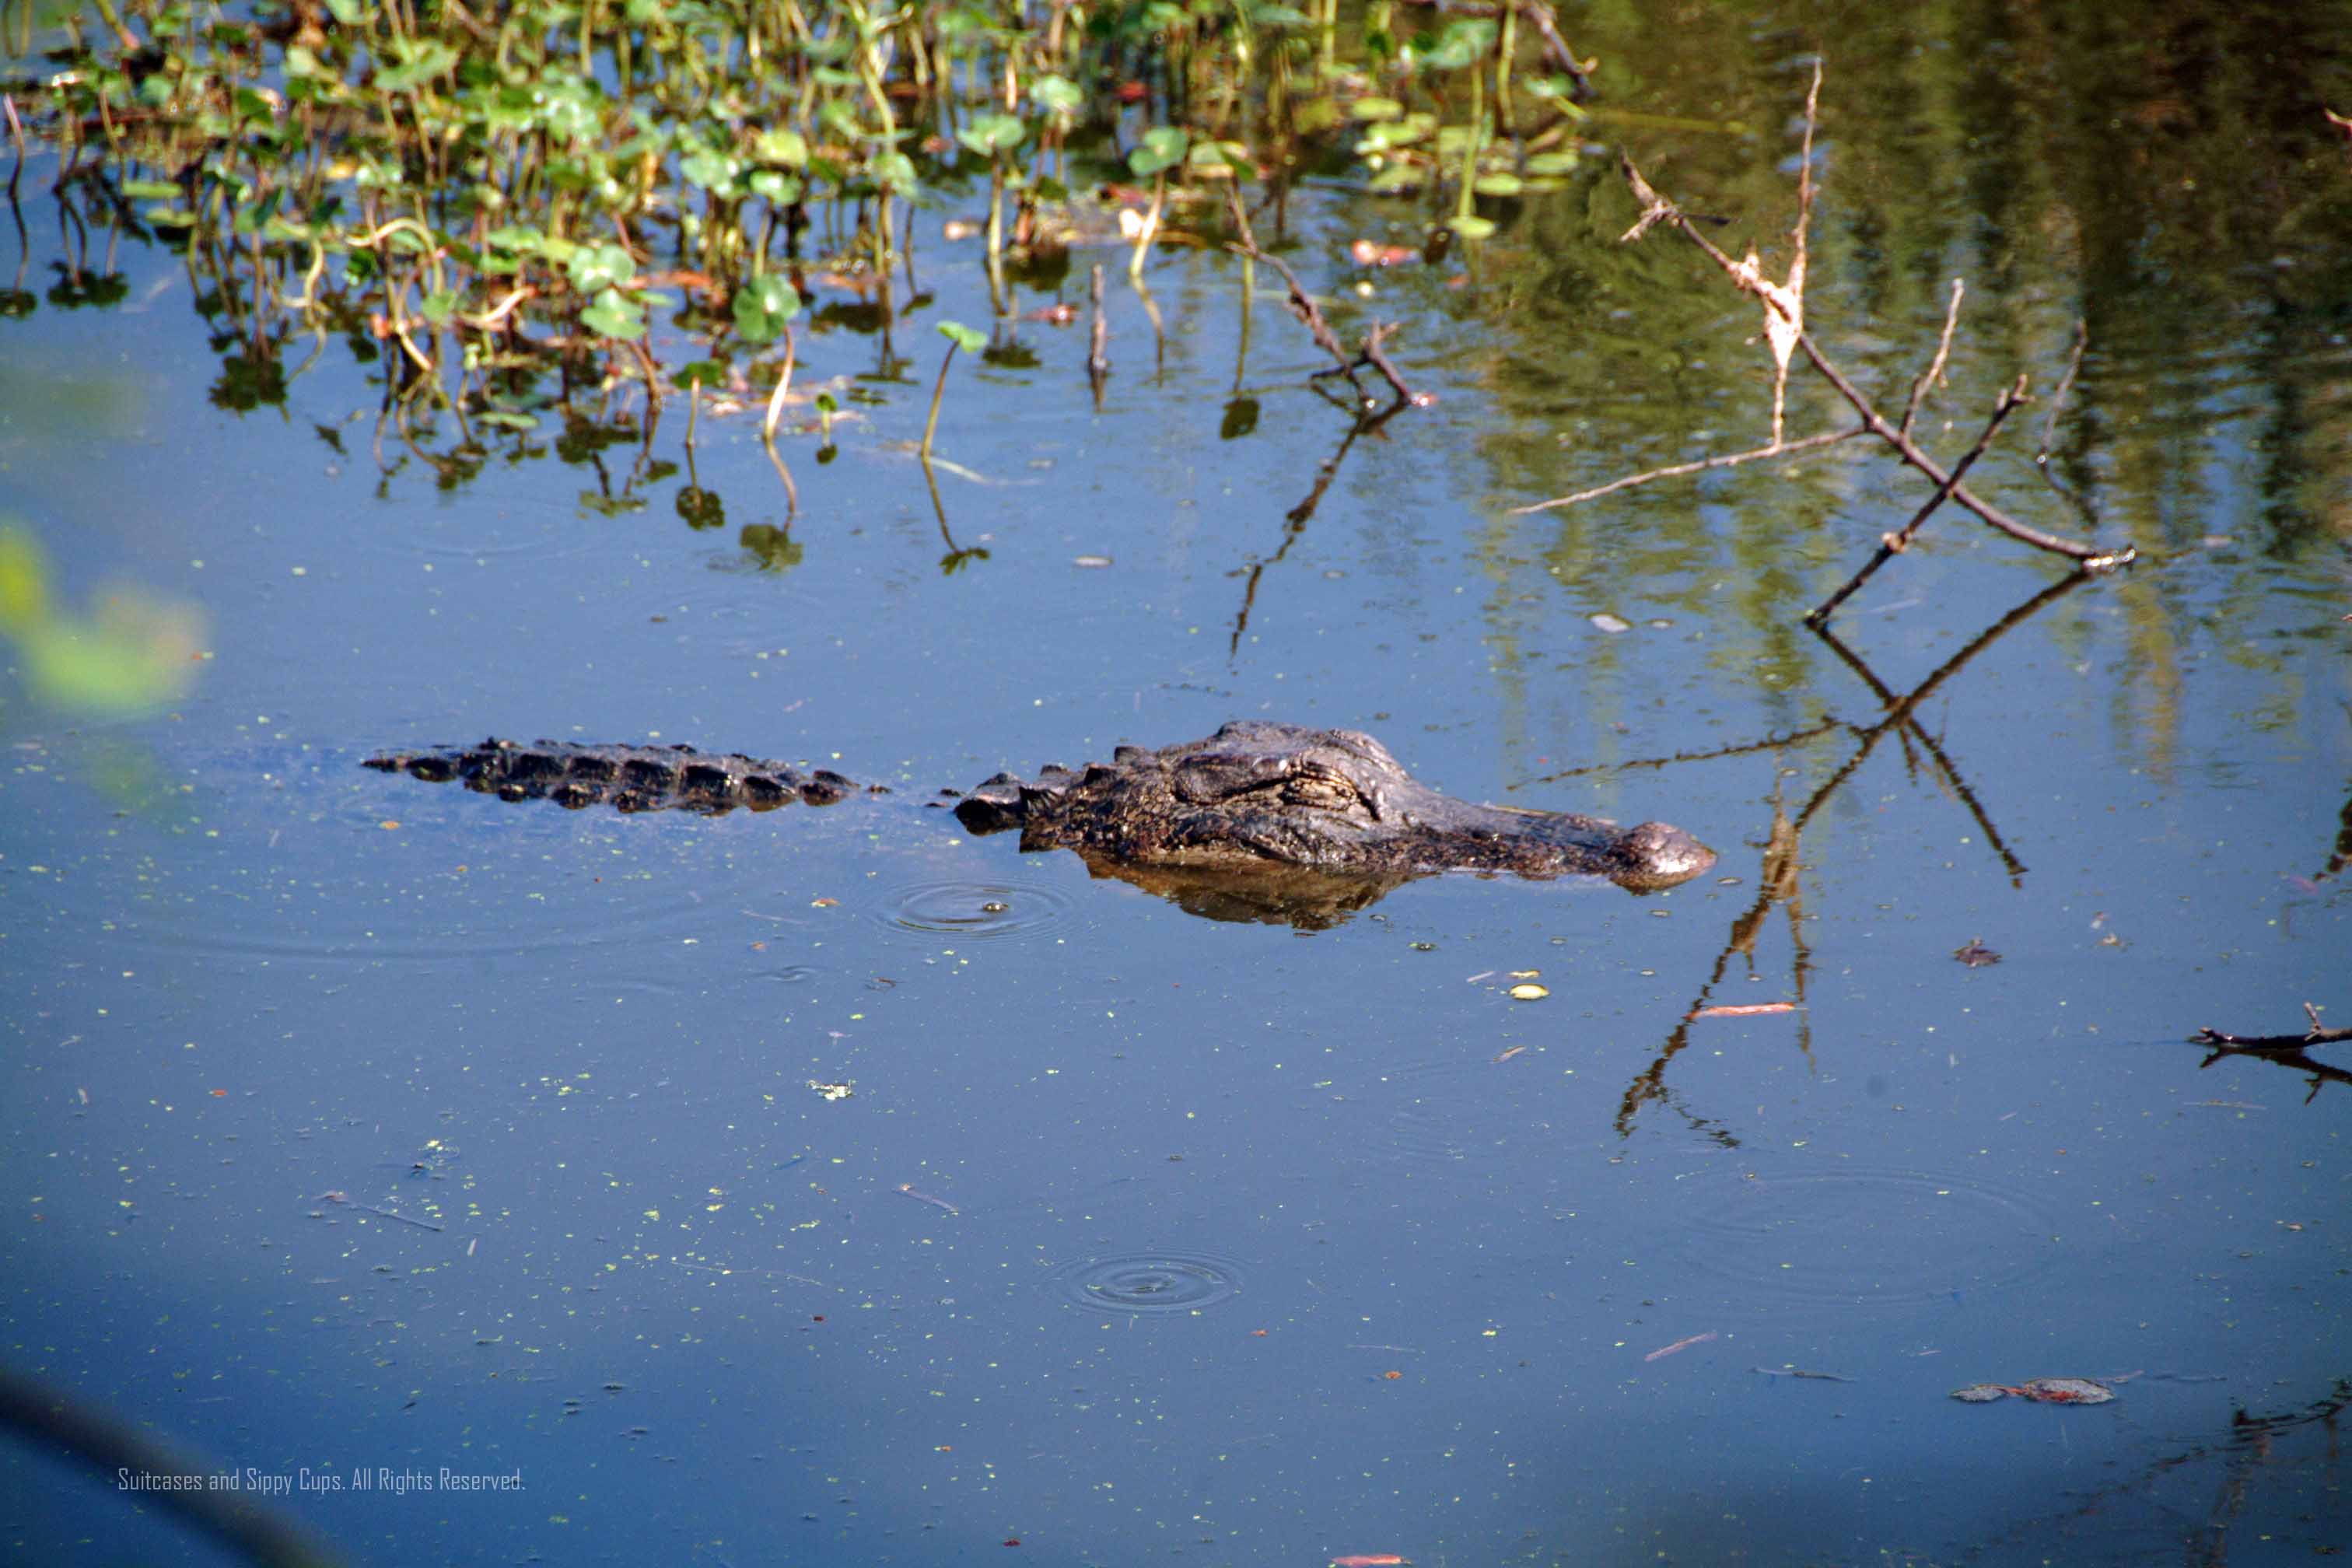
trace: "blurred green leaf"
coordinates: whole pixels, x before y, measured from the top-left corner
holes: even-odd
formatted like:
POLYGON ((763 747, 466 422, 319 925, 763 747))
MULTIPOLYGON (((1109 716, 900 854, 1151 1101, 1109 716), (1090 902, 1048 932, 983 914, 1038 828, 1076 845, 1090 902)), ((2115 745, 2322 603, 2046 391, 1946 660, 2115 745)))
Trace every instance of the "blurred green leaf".
POLYGON ((46 559, 35 539, 24 530, 12 526, 0 526, 0 631, 15 635, 46 619, 50 612, 46 559))
POLYGON ((1011 115, 997 113, 978 117, 957 131, 957 141, 975 153, 991 158, 1016 151, 1026 135, 1026 129, 1021 121, 1011 115))
POLYGON ((765 274, 750 280, 731 300, 731 311, 737 331, 747 342, 763 345, 782 335, 785 324, 803 310, 803 300, 783 276, 765 274))
POLYGON ((592 247, 583 247, 572 254, 567 266, 567 273, 573 287, 583 292, 591 292, 629 280, 637 274, 635 260, 624 247, 608 242, 592 247))
POLYGON ((603 336, 625 341, 633 341, 642 337, 646 330, 643 310, 629 301, 619 290, 608 287, 602 290, 592 306, 582 312, 581 320, 583 326, 603 336))
POLYGON ((1127 162, 1136 175, 1148 177, 1160 174, 1181 163, 1186 155, 1190 137, 1181 128, 1157 125, 1146 132, 1139 145, 1129 152, 1127 162))

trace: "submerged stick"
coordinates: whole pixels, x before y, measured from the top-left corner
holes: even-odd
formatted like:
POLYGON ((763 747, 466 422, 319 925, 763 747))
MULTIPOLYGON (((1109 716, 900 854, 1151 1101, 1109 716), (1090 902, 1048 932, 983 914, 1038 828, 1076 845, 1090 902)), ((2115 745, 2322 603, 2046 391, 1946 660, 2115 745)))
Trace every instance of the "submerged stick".
POLYGON ((2256 1050, 2279 1050, 2298 1048, 2308 1045, 2332 1043, 2352 1038, 2352 1027, 2326 1027, 2319 1021, 2320 1008, 2306 1001, 2303 1005, 2310 1023, 2309 1030, 2302 1036, 2284 1035, 2256 1037, 2241 1037, 2204 1027, 2193 1037, 2200 1043, 2256 1050))

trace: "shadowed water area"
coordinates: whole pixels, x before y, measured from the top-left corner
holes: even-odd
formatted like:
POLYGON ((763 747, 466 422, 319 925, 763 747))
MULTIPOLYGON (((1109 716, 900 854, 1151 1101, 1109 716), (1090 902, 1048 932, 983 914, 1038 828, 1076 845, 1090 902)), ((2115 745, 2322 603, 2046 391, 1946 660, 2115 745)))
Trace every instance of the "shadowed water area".
MULTIPOLYGON (((2352 49, 2341 6, 1595 7, 1558 23, 1598 67, 1557 188, 1479 202, 1495 232, 1423 250, 1452 192, 1389 194, 1345 132, 1247 185, 1257 244, 1292 268, 1351 347, 1377 317, 1419 405, 1368 419, 1210 199, 1175 204, 1137 292, 1117 244, 1012 270, 1000 318, 980 254, 987 170, 929 165, 894 300, 811 263, 793 372, 808 400, 762 447, 764 387, 649 410, 631 357, 611 386, 518 375, 504 423, 406 395, 396 339, 248 308, 236 251, 121 229, 55 142, 27 143, 0 347, 0 509, 37 540, 60 603, 161 603, 194 626, 178 694, 124 715, 46 705, 27 639, 1 707, 0 1365, 255 1489, 352 1563, 2299 1563, 2352 1539, 2338 1415, 2352 1394, 2352 1043, 2242 1052, 2189 1039, 2352 1025, 2352 49), (950 807, 986 780, 1197 740, 1238 719, 1367 731, 1420 782, 1462 801, 1681 827, 1718 858, 1673 888, 1459 873, 1314 885, 1118 863, 966 831, 950 807), (1814 57, 1822 58, 1805 328, 1892 418, 1935 353, 1955 277, 1966 299, 1916 438, 1949 465, 2021 373, 2030 393, 1966 482, 2032 527, 2138 558, 2085 575, 1948 505, 1816 633, 1804 621, 1937 488, 1859 440, 1528 511, 1536 503, 1769 439, 1772 368, 1759 308, 1670 226, 1635 243, 1622 150, 1717 244, 1786 277, 1814 57), (511 802, 361 764, 488 736, 737 752, 888 791, 713 815, 511 802), (1957 1388, 2095 1378, 2112 1403, 1954 1402, 1957 1388), (950 365, 929 468, 918 459, 949 319, 990 329, 950 365), (1089 385, 1088 269, 1104 263, 1110 374, 1089 385)), ((47 1436, 0 1445, 0 1521, 25 1563, 249 1562, 47 1436)), ((1853 422, 1801 353, 1787 400, 1790 439, 1853 422)), ((693 360, 700 331, 652 306, 646 342, 667 367, 693 360)), ((13 80, 63 33, 9 31, 13 80)))

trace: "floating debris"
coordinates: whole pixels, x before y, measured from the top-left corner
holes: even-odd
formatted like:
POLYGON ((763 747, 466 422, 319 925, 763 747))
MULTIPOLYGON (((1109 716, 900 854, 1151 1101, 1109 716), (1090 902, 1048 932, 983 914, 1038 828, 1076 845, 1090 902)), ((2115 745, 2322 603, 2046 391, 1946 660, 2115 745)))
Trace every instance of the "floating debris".
POLYGON ((1522 1044, 1508 1047, 1495 1057, 1492 1060, 1497 1064, 1507 1061, 1526 1051, 1528 1047, 1522 1044))
POLYGON ((1990 965, 2001 962, 2002 954, 1981 944, 1980 939, 1972 937, 1969 942, 1955 950, 1953 955, 1958 961, 1971 968, 1990 965))
POLYGON ((1589 616, 1590 623, 1601 632, 1612 635, 1621 634, 1631 629, 1629 623, 1612 615, 1603 612, 1589 616))
POLYGON ((1761 1375, 1845 1383, 1855 1381, 1844 1375, 1791 1367, 1773 1368, 1756 1366, 1751 1370, 1761 1375))
POLYGON ((1687 1016, 1692 1019, 1772 1015, 1793 1012, 1796 1005, 1791 1002, 1782 1001, 1764 1004, 1717 1005, 1700 1008, 1687 1016))
POLYGON ((1543 999, 1550 994, 1548 988, 1538 984, 1524 983, 1511 986, 1508 994, 1515 1000, 1525 1002, 1543 999))
POLYGON ((1654 1362, 1678 1352, 1694 1345, 1717 1340, 1717 1332, 1710 1331, 1684 1338, 1645 1354, 1643 1358, 1644 1362, 1654 1362))
POLYGON ((831 1082, 811 1079, 806 1083, 809 1089, 829 1101, 837 1101, 851 1098, 854 1093, 854 1081, 831 1082))
POLYGON ((2010 1394, 2037 1402, 2078 1405, 2098 1405, 2112 1401, 2116 1395, 2106 1384, 2088 1379, 2060 1377, 2031 1380, 2020 1385, 1978 1384, 1953 1391, 1951 1398, 1969 1403, 1990 1403, 2010 1394))
POLYGON ((1349 257, 1358 266, 1387 268, 1421 262, 1423 258, 1421 247, 1400 245, 1384 245, 1367 239, 1358 239, 1349 246, 1349 257))
POLYGON ((908 1184, 901 1184, 897 1190, 917 1200, 943 1210, 951 1215, 960 1215, 960 1207, 946 1200, 918 1190, 908 1184))

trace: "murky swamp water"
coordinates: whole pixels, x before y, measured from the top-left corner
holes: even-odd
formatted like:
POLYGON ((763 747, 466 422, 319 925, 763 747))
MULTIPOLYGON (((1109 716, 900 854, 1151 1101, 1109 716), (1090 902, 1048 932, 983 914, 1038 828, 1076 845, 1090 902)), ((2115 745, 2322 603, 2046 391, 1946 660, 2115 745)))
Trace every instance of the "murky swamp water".
MULTIPOLYGON (((1950 276, 1969 279, 1950 382, 1921 427, 1950 457, 2019 368, 2052 387, 2082 314, 2092 346, 2059 429, 2060 467, 2142 562, 2049 598, 2049 561, 1948 513, 1832 623, 1867 677, 1800 621, 1927 492, 1857 447, 1517 516, 1509 508, 1761 438, 1768 376, 1753 314, 1679 241, 1612 244, 1638 212, 1607 162, 1468 256, 1368 271, 1349 243, 1418 240, 1417 213, 1313 180, 1292 201, 1293 263, 1349 321, 1402 319, 1400 364, 1438 400, 1343 447, 1349 416, 1306 386, 1317 357, 1263 273, 1246 315, 1230 257, 1171 249, 1150 273, 1165 337, 1114 287, 1114 378, 1093 406, 1081 329, 1018 325, 1035 366, 962 365, 940 425, 942 525, 912 459, 938 342, 923 312, 899 323, 902 372, 863 333, 814 335, 803 372, 872 393, 826 466, 798 446, 789 563, 740 536, 789 520, 749 416, 704 420, 693 479, 725 502, 725 528, 689 530, 665 477, 622 510, 636 455, 506 457, 461 484, 371 447, 377 385, 333 343, 278 409, 228 414, 176 259, 127 247, 121 306, 7 322, 0 362, 0 505, 36 526, 74 596, 124 580, 203 605, 212 658, 170 712, 97 724, 9 707, 0 799, 7 1029, 0 1337, 6 1362, 236 1472, 318 1482, 287 1505, 360 1562, 832 1563, 1048 1561, 1548 1563, 2298 1561, 2352 1537, 2331 1415, 2347 1399, 2351 1058, 2211 1060, 2187 1035, 2352 1022, 2345 837, 2352 778, 2352 157, 2284 77, 2351 109, 2341 45, 2256 70, 2253 20, 2205 43, 2226 70, 1985 16, 1948 38, 1880 17, 1830 57, 1811 324, 1895 403, 1932 347, 1950 276), (1193 737, 1252 715, 1367 729, 1451 794, 1682 825, 1721 852, 1715 872, 1664 895, 1454 877, 1413 883, 1325 930, 1216 921, 923 807, 940 787, 1193 737), (836 767, 890 795, 710 820, 525 807, 360 769, 370 749, 497 734, 689 742, 836 767), (1956 1405, 1952 1388, 2055 1375, 2115 1379, 2109 1405, 1956 1405), (353 1484, 443 1470, 521 1474, 520 1495, 353 1484)), ((1607 125, 1692 205, 1776 246, 1790 216, 1799 54, 1835 16, 1580 37, 1635 72, 1628 109, 1746 121, 1749 137, 1607 125)), ((0 1519, 24 1563, 224 1562, 145 1500, 14 1445, 0 1458, 0 1519)), ((2037 405, 1971 478, 2042 527, 2087 531, 2034 470, 2037 405)), ((934 313, 985 320, 979 269, 928 213, 919 244, 934 313)), ((1798 434, 1843 417, 1814 381, 1793 399, 1798 434)), ((33 275, 60 260, 56 227, 32 223, 33 275)))

